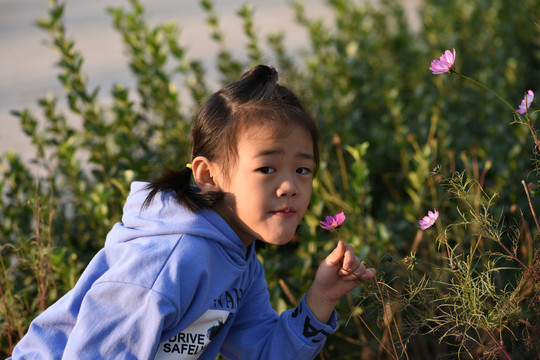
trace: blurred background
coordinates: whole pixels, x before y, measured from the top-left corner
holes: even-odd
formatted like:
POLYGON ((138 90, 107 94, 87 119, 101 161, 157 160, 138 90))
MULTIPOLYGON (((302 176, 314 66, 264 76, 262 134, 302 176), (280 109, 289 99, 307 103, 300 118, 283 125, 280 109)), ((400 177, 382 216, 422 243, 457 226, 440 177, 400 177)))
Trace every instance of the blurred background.
MULTIPOLYGON (((46 36, 35 24, 38 18, 46 16, 48 5, 47 0, 0 0, 0 123, 2 127, 0 134, 0 153, 12 148, 28 160, 31 156, 28 139, 21 131, 18 119, 10 114, 10 110, 19 110, 26 107, 35 108, 35 99, 48 93, 58 96, 62 91, 55 66, 57 55, 46 43, 46 36)), ((77 48, 85 55, 85 69, 90 87, 99 86, 104 89, 103 96, 114 82, 134 87, 134 81, 130 74, 120 35, 114 30, 111 16, 105 11, 108 6, 127 6, 127 0, 71 0, 66 2, 64 18, 68 35, 77 40, 77 48)), ((181 28, 180 42, 187 47, 190 56, 204 60, 211 77, 216 75, 212 67, 216 51, 211 41, 209 28, 205 24, 205 14, 198 0, 152 0, 144 3, 149 22, 154 24, 176 20, 181 28)), ((307 32, 295 22, 290 0, 254 0, 253 4, 257 31, 264 34, 279 29, 287 31, 286 46, 299 47, 307 42, 307 32)), ((243 31, 237 13, 244 0, 217 0, 215 6, 226 34, 225 41, 232 51, 242 50, 243 31)), ((312 16, 324 17, 329 15, 329 9, 324 4, 324 0, 308 0, 307 12, 312 16)))

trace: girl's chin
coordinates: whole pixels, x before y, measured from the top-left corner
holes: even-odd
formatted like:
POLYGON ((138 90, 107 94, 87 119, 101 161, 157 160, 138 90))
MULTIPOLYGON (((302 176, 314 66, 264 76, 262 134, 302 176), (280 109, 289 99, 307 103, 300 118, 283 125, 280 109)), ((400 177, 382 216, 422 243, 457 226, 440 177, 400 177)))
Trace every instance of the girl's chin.
POLYGON ((261 239, 262 242, 273 245, 284 245, 288 243, 293 239, 294 235, 294 234, 290 235, 289 235, 277 238, 261 239))

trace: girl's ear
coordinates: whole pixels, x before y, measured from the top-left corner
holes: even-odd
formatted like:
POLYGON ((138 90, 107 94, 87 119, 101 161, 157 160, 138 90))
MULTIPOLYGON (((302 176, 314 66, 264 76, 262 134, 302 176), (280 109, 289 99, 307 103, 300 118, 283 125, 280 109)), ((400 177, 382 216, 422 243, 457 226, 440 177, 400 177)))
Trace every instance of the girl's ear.
POLYGON ((195 182, 201 191, 206 192, 216 192, 220 190, 218 184, 215 180, 217 175, 218 168, 217 164, 211 161, 207 158, 202 156, 197 156, 192 162, 192 167, 193 177, 195 182))

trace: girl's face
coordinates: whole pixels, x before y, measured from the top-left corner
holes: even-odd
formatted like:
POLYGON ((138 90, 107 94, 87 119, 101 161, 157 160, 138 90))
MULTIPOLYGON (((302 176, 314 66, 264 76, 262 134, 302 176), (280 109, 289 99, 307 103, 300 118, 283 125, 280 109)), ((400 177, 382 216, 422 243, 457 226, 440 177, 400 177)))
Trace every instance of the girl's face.
POLYGON ((268 127, 256 127, 248 130, 238 139, 238 156, 231 169, 227 169, 228 177, 220 175, 217 180, 221 190, 225 193, 225 202, 215 209, 225 220, 247 246, 257 239, 271 244, 282 245, 291 240, 308 206, 311 197, 314 162, 313 145, 309 132, 302 127, 294 125, 283 135, 276 135, 274 130, 268 127))

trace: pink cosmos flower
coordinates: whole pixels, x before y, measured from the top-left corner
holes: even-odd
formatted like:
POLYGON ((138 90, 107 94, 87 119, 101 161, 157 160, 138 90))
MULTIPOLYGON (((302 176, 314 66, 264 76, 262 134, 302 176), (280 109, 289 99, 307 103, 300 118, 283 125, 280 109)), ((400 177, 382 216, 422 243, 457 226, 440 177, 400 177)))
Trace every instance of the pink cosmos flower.
POLYGON ((435 208, 434 211, 428 211, 428 215, 423 217, 419 222, 419 227, 423 230, 424 230, 430 227, 434 224, 437 219, 439 215, 438 211, 435 208))
POLYGON ((440 60, 433 60, 429 69, 434 74, 442 74, 451 71, 456 57, 456 52, 453 48, 453 53, 447 50, 441 55, 440 60))
POLYGON ((525 95, 519 107, 516 111, 521 114, 525 114, 529 108, 534 99, 534 93, 532 90, 528 90, 528 91, 525 95))
POLYGON ((332 217, 333 216, 327 216, 325 220, 326 221, 321 221, 321 225, 320 225, 323 229, 330 230, 338 228, 345 220, 345 213, 341 212, 332 217))

